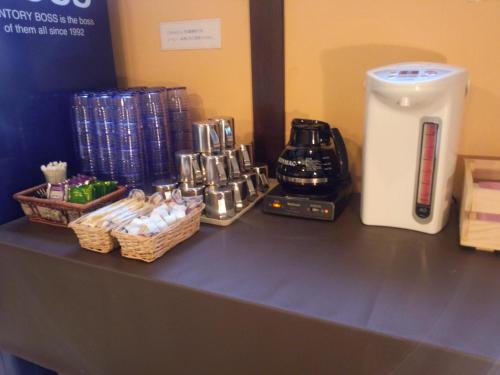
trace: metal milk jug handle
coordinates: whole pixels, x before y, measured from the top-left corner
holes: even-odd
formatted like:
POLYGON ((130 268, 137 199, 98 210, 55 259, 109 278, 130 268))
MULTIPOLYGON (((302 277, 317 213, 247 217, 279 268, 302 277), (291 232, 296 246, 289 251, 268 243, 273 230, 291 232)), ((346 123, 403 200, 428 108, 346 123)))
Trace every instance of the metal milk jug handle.
POLYGON ((210 130, 210 140, 215 153, 220 153, 221 149, 219 137, 215 129, 211 127, 210 130))
POLYGON ((225 184, 227 181, 227 177, 224 166, 222 163, 217 162, 217 167, 219 175, 220 182, 223 184, 225 184))
POLYGON ((247 149, 245 148, 243 148, 242 151, 243 158, 245 167, 248 167, 248 169, 251 165, 250 157, 247 149))
POLYGON ((233 177, 239 177, 240 175, 240 171, 238 161, 236 157, 233 157, 229 159, 229 161, 231 164, 232 171, 233 175, 233 177))
POLYGON ((254 196, 256 195, 256 191, 251 177, 247 177, 246 180, 247 180, 247 184, 250 196, 254 196))
POLYGON ((260 180, 260 184, 263 188, 264 190, 268 188, 269 186, 269 182, 267 177, 264 173, 260 173, 258 176, 260 180))
POLYGON ((203 174, 197 159, 194 159, 192 164, 194 175, 197 184, 198 183, 202 183, 203 181, 203 174))
POLYGON ((234 142, 233 131, 229 123, 224 126, 224 132, 226 140, 227 146, 231 148, 234 147, 234 142))

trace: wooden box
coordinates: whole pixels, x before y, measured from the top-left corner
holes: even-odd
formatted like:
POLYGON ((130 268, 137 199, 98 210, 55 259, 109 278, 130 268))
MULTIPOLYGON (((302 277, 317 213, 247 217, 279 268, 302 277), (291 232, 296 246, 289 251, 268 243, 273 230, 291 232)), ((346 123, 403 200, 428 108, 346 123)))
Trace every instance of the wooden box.
POLYGON ((464 181, 462 199, 460 214, 460 245, 473 247, 479 250, 491 251, 500 250, 500 160, 465 159, 464 181))

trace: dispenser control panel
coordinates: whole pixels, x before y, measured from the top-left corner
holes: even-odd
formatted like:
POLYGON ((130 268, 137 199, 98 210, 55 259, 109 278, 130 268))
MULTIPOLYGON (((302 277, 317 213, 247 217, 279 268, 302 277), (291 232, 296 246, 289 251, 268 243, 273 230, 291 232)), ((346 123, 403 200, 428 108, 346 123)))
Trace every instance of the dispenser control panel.
POLYGON ((441 78, 452 72, 449 70, 438 68, 414 68, 409 67, 406 69, 386 69, 375 72, 375 75, 380 79, 390 82, 418 82, 429 81, 441 78))

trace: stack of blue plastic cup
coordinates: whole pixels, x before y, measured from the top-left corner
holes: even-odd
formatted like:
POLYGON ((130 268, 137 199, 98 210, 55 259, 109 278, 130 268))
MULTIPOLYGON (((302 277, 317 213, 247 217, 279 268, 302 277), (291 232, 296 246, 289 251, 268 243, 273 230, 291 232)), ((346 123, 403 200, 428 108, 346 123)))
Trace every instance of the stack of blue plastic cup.
POLYGON ((93 110, 97 139, 97 143, 98 171, 97 175, 100 179, 107 180, 118 180, 119 174, 118 165, 118 161, 116 157, 116 130, 114 118, 113 95, 113 91, 106 91, 93 94, 91 99, 93 110))
POLYGON ((167 88, 167 94, 168 108, 170 133, 172 137, 173 146, 175 151, 183 150, 192 148, 192 131, 188 109, 187 92, 185 87, 176 87, 172 88, 167 88))
POLYGON ((73 125, 76 136, 76 147, 80 164, 80 171, 85 174, 92 176, 96 176, 98 171, 97 152, 98 151, 97 136, 95 127, 95 123, 93 119, 93 111, 91 102, 92 92, 81 92, 73 95, 72 114, 73 125))
POLYGON ((175 176, 174 163, 174 152, 168 132, 167 119, 167 114, 165 111, 166 103, 165 88, 159 87, 155 88, 150 88, 141 93, 145 148, 147 154, 149 174, 152 181, 169 178, 175 176))
POLYGON ((140 95, 137 91, 123 91, 115 94, 113 100, 115 109, 117 152, 117 157, 120 163, 119 181, 131 188, 144 188, 146 177, 145 165, 144 142, 141 114, 140 95))
POLYGON ((80 162, 80 172, 106 180, 117 180, 131 188, 147 188, 146 182, 176 178, 175 151, 192 149, 192 133, 185 86, 166 89, 162 87, 152 88, 134 87, 123 91, 80 92, 74 95, 72 106, 76 145, 80 162))

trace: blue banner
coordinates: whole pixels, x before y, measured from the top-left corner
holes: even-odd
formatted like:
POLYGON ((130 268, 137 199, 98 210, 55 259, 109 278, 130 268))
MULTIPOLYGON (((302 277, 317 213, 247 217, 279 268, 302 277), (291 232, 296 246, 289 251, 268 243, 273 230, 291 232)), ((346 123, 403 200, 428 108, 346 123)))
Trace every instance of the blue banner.
POLYGON ((68 161, 71 173, 77 172, 77 168, 71 128, 70 94, 77 90, 115 87, 116 83, 106 0, 0 0, 0 224, 22 215, 19 204, 12 199, 12 194, 45 181, 39 165, 55 160, 68 161))

